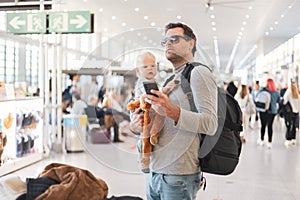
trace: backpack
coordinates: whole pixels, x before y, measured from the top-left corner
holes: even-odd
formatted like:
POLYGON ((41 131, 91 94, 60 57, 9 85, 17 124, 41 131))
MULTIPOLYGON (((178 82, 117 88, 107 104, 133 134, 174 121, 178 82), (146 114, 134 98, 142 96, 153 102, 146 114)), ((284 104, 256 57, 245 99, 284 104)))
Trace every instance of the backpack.
POLYGON ((260 112, 265 112, 269 110, 270 106, 271 96, 269 92, 265 89, 262 90, 262 91, 258 93, 255 99, 256 110, 260 112))
MULTIPOLYGON (((218 119, 218 127, 216 133, 212 136, 204 134, 199 134, 200 140, 199 156, 201 171, 204 172, 219 175, 228 175, 232 173, 235 169, 239 161, 239 157, 241 152, 242 144, 240 137, 240 132, 243 129, 242 124, 242 113, 239 105, 237 101, 226 91, 218 86, 218 107, 217 111, 218 119)), ((181 86, 183 91, 188 97, 190 105, 192 111, 198 112, 194 103, 194 102, 189 82, 190 82, 190 78, 191 72, 195 66, 199 66, 200 65, 206 67, 211 71, 209 67, 200 63, 188 63, 182 73, 181 80, 181 86)), ((170 77, 165 84, 165 85, 174 78, 170 77)))

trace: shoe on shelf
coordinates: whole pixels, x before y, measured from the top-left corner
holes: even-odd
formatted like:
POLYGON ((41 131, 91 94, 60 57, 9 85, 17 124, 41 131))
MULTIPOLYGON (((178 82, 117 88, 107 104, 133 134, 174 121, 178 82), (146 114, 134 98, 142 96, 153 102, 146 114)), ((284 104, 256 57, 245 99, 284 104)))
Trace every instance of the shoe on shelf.
POLYGON ((296 145, 296 140, 294 139, 291 140, 291 145, 296 145))
POLYGON ((264 145, 264 142, 260 139, 257 140, 257 145, 262 146, 264 145))
POLYGON ((268 142, 267 144, 267 148, 270 149, 272 148, 272 143, 268 142))
POLYGON ((285 148, 289 148, 291 145, 292 144, 290 140, 286 140, 284 143, 284 145, 287 147, 285 148))

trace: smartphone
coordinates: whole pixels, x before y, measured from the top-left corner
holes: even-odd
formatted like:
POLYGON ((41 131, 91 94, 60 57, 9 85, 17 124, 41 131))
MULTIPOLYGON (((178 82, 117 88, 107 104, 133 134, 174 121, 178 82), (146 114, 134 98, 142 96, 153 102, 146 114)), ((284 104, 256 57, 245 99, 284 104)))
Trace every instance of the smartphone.
POLYGON ((158 96, 150 92, 152 88, 154 90, 159 90, 157 85, 156 82, 152 82, 148 81, 150 82, 146 81, 148 82, 143 82, 144 87, 147 94, 150 94, 155 96, 158 97, 158 96))

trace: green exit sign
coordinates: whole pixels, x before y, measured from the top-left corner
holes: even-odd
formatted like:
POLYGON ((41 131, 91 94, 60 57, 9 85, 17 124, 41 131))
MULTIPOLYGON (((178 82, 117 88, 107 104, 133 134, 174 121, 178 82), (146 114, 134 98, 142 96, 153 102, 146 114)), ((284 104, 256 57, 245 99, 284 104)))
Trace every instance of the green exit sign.
POLYGON ((21 33, 19 34, 26 33, 46 33, 46 13, 41 12, 37 13, 27 13, 24 12, 20 13, 7 13, 7 31, 13 33, 21 33))
POLYGON ((49 32, 62 33, 86 33, 91 32, 91 15, 89 11, 70 11, 68 12, 50 12, 49 15, 49 32))

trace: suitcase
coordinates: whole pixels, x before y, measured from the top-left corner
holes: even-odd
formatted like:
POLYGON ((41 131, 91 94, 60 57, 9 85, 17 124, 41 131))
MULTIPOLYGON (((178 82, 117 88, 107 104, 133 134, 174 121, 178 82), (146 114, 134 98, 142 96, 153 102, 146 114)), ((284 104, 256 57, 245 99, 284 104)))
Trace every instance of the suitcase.
POLYGON ((110 133, 104 128, 101 127, 97 128, 92 128, 90 131, 90 135, 91 143, 93 144, 97 144, 110 143, 110 133))

